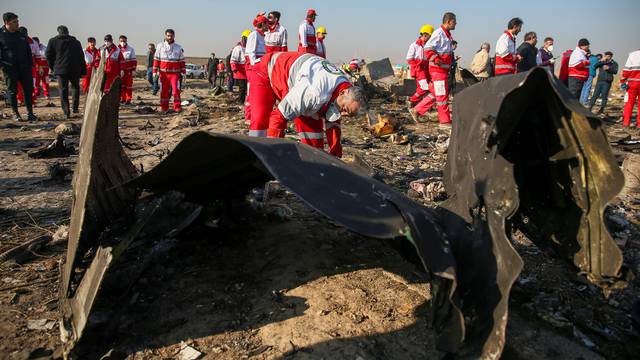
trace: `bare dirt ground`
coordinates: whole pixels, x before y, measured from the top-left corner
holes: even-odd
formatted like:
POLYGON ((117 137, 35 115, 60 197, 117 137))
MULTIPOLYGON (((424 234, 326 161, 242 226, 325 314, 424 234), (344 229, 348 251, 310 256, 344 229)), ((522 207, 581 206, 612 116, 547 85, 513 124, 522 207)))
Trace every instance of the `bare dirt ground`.
MULTIPOLYGON (((231 232, 197 226, 174 240, 176 245, 157 256, 131 289, 103 298, 97 307, 126 308, 126 316, 112 317, 96 312, 97 321, 114 327, 108 341, 96 340, 96 347, 112 352, 109 358, 150 359, 175 359, 186 344, 200 351, 204 359, 386 359, 443 358, 434 345, 434 332, 428 327, 430 290, 427 277, 420 267, 404 259, 392 244, 351 233, 308 208, 293 195, 282 190, 258 212, 247 211, 244 221, 231 232)), ((632 303, 640 298, 639 281, 634 279, 627 288, 606 299, 598 289, 577 277, 560 261, 546 256, 523 237, 514 233, 513 242, 525 261, 525 268, 512 292, 505 359, 633 359, 640 349, 629 315, 632 303)), ((56 162, 73 170, 77 156, 52 159, 30 159, 26 153, 49 143, 56 137, 52 128, 63 122, 59 107, 44 107, 46 102, 40 99, 35 110, 41 121, 21 124, 7 118, 11 111, 4 106, 0 123, 0 253, 40 236, 53 234, 60 225, 68 225, 71 202, 71 175, 52 180, 49 169, 56 162)), ((57 358, 61 344, 57 325, 58 301, 59 265, 66 253, 63 244, 36 249, 26 256, 0 263, 0 359, 57 358)), ((205 81, 188 80, 182 98, 198 100, 179 115, 137 114, 133 108, 121 108, 120 134, 135 165, 147 170, 159 162, 183 137, 196 130, 224 133, 243 133, 247 130, 241 109, 228 94, 211 98, 205 81), (195 116, 198 107, 204 120, 195 126, 188 125, 195 116)), ((343 128, 346 162, 358 154, 371 164, 385 182, 427 206, 438 205, 408 190, 410 181, 441 174, 446 158, 446 133, 440 133, 432 123, 411 124, 403 105, 375 98, 375 108, 403 120, 403 132, 410 136, 412 145, 397 145, 369 136, 364 118, 346 120, 343 128)), ((636 272, 640 269, 640 203, 617 203, 611 209, 625 221, 612 231, 623 248, 626 264, 636 272)), ((134 90, 135 105, 157 108, 158 97, 152 97, 144 81, 136 80, 134 90)), ((614 93, 609 111, 614 119, 621 115, 620 94, 614 93)), ((71 135, 66 140, 77 147, 78 135, 71 135)), ((634 139, 640 138, 637 130, 625 130, 634 139)), ((620 132, 620 125, 612 125, 608 130, 620 132)), ((82 119, 76 118, 71 121, 80 127, 82 119)))

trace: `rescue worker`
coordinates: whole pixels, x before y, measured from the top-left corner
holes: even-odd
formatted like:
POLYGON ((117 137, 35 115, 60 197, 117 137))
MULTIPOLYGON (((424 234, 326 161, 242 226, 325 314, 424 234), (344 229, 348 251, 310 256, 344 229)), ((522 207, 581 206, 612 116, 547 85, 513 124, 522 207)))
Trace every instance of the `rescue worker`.
POLYGON ((32 72, 32 63, 33 59, 28 41, 27 36, 19 31, 19 20, 17 15, 10 12, 3 13, 3 21, 4 25, 0 28, 0 68, 2 68, 3 76, 6 86, 8 100, 14 114, 14 120, 19 121, 23 121, 19 113, 17 97, 18 85, 22 84, 22 87, 26 90, 25 95, 25 103, 28 113, 28 120, 33 121, 37 120, 32 108, 32 89, 33 85, 32 72))
POLYGON ((272 11, 267 15, 268 23, 268 30, 266 31, 264 39, 265 43, 265 49, 267 53, 274 52, 288 52, 288 37, 287 30, 279 23, 281 15, 281 13, 277 11, 272 11))
POLYGON ((324 40, 326 37, 327 32, 326 31, 326 27, 322 26, 318 28, 316 37, 317 39, 316 48, 317 46, 317 55, 321 57, 326 59, 327 58, 326 53, 326 48, 324 44, 324 40))
POLYGON ((520 18, 512 18, 509 22, 506 30, 499 38, 496 44, 495 71, 495 76, 514 74, 517 72, 517 63, 521 60, 521 56, 518 54, 516 46, 516 37, 520 32, 522 28, 523 22, 520 18))
POLYGON ((44 55, 46 52, 47 46, 44 45, 37 37, 33 37, 33 40, 39 44, 39 57, 37 60, 38 76, 36 79, 34 86, 34 90, 35 96, 40 96, 40 87, 42 87, 42 94, 48 101, 50 100, 49 91, 49 66, 44 55))
POLYGON ((113 39, 111 33, 104 36, 104 45, 101 49, 100 57, 105 59, 105 65, 104 70, 105 74, 104 83, 104 93, 108 92, 115 79, 120 75, 121 79, 124 75, 124 58, 120 50, 120 48, 113 43, 113 39))
POLYGON ((129 45, 127 41, 127 37, 124 35, 120 35, 119 40, 119 47, 124 59, 124 68, 123 66, 124 76, 122 77, 121 98, 121 103, 127 105, 131 105, 133 84, 133 74, 137 66, 137 59, 134 48, 129 45))
POLYGON ((240 42, 233 48, 230 58, 230 66, 232 73, 233 82, 239 87, 239 97, 238 99, 239 103, 244 104, 246 99, 247 84, 246 65, 245 47, 246 45, 247 39, 251 32, 250 30, 244 30, 242 34, 240 42))
POLYGON ((429 61, 426 59, 424 46, 431 36, 434 30, 433 26, 429 24, 425 24, 420 28, 419 37, 415 42, 410 45, 407 55, 407 61, 410 67, 410 74, 416 81, 416 92, 408 99, 409 107, 409 112, 414 122, 418 123, 420 117, 425 115, 436 103, 435 96, 429 92, 429 84, 431 81, 429 74, 429 61))
POLYGON ((253 86, 254 90, 253 116, 256 122, 268 123, 268 137, 284 137, 287 121, 294 121, 301 142, 319 149, 324 149, 324 138, 326 134, 330 154, 338 157, 342 156, 340 120, 341 116, 353 116, 366 107, 366 100, 362 89, 354 86, 341 71, 328 61, 312 54, 293 52, 268 53, 256 68, 253 86), (276 100, 280 102, 274 110, 276 100))
POLYGON ((453 60, 452 36, 451 31, 455 29, 457 22, 456 15, 450 12, 446 12, 443 17, 442 25, 434 31, 432 35, 427 41, 425 45, 425 56, 429 63, 429 75, 431 78, 429 85, 429 91, 435 95, 436 105, 438 113, 438 119, 441 127, 451 127, 451 115, 448 103, 449 91, 448 80, 450 67, 453 60))
POLYGON ((315 28, 313 24, 317 16, 316 10, 312 9, 307 10, 307 15, 304 21, 300 24, 298 33, 299 41, 298 52, 301 52, 315 54, 317 53, 317 43, 316 32, 315 28))
POLYGON ((583 88, 585 82, 589 76, 589 67, 590 63, 589 58, 590 55, 589 50, 589 41, 584 38, 579 40, 578 45, 571 54, 568 64, 568 87, 570 92, 574 95, 576 99, 580 98, 583 88))
POLYGON ((637 101, 638 104, 638 109, 636 119, 636 126, 640 129, 640 50, 635 51, 630 53, 624 66, 620 81, 621 83, 621 88, 626 91, 626 100, 623 112, 623 126, 630 126, 633 109, 637 101))
POLYGON ((255 30, 250 33, 246 41, 245 54, 246 58, 245 67, 247 82, 247 93, 245 101, 245 120, 251 120, 251 84, 253 72, 253 67, 259 62, 261 57, 265 55, 266 51, 265 46, 265 33, 268 29, 268 19, 263 15, 260 14, 254 19, 253 23, 255 30))
MULTIPOLYGON (((31 70, 32 78, 32 84, 31 88, 33 92, 32 93, 32 104, 36 104, 36 99, 35 92, 33 87, 36 82, 36 79, 38 75, 38 68, 37 64, 40 51, 38 44, 34 42, 32 38, 28 36, 28 29, 23 26, 19 28, 19 31, 25 35, 31 51, 32 59, 32 66, 31 70)), ((18 84, 18 91, 17 98, 21 107, 24 103, 24 95, 23 90, 21 84, 18 84)))
POLYGON ((181 103, 179 82, 180 82, 182 75, 186 74, 185 58, 183 48, 175 42, 175 33, 173 29, 167 29, 165 32, 165 40, 157 45, 154 59, 153 70, 154 78, 159 78, 161 86, 160 103, 161 110, 165 112, 169 112, 169 103, 171 95, 173 95, 173 110, 177 112, 181 111, 181 103))
POLYGON ((87 46, 84 51, 84 55, 86 70, 86 74, 83 78, 82 86, 82 90, 83 94, 87 94, 89 89, 90 83, 93 74, 93 69, 98 69, 100 62, 100 51, 96 47, 96 39, 93 37, 89 37, 87 40, 87 46))
POLYGON ((409 99, 409 104, 410 108, 419 102, 422 98, 428 94, 429 90, 429 78, 428 74, 429 68, 429 64, 425 56, 425 50, 424 46, 431 36, 434 30, 433 26, 429 24, 425 24, 420 29, 418 39, 410 44, 406 58, 410 68, 410 74, 416 81, 416 91, 409 99))

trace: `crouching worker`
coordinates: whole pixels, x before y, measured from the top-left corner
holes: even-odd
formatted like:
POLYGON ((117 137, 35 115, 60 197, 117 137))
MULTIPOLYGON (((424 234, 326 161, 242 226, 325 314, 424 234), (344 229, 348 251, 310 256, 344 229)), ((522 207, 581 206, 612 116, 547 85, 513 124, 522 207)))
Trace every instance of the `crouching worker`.
POLYGON ((338 157, 342 157, 340 120, 341 116, 353 116, 366 107, 366 100, 363 91, 351 83, 346 75, 325 59, 312 54, 293 52, 267 53, 256 67, 252 84, 252 108, 250 134, 255 134, 257 130, 267 129, 266 135, 270 137, 284 137, 287 121, 294 121, 301 142, 320 149, 324 149, 325 132, 330 154, 338 157), (275 100, 280 102, 274 110, 275 100))

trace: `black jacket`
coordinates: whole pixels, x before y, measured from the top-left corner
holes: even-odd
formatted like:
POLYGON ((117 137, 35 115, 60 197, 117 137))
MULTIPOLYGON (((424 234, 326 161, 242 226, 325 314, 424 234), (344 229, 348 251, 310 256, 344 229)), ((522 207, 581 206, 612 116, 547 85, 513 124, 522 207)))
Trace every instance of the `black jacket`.
POLYGON ((33 65, 33 59, 31 49, 27 40, 27 36, 18 31, 12 33, 6 30, 5 26, 0 27, 0 67, 14 67, 19 70, 27 70, 27 68, 30 72, 33 65))
POLYGON ((600 82, 602 81, 611 83, 613 82, 614 76, 618 71, 618 63, 612 60, 607 62, 600 61, 595 65, 596 69, 600 69, 597 77, 597 81, 600 82), (604 70, 603 65, 608 65, 610 69, 604 70))
POLYGON ((208 60, 207 67, 207 73, 210 74, 217 74, 217 66, 219 61, 216 59, 209 58, 208 60))
POLYGON ((59 35, 49 40, 46 52, 46 58, 50 68, 52 69, 55 75, 64 75, 70 77, 78 77, 86 75, 86 69, 82 45, 75 37, 67 35, 59 35))
POLYGON ((536 60, 538 52, 535 46, 527 42, 523 42, 517 49, 518 54, 521 55, 522 59, 518 64, 517 67, 518 72, 525 72, 531 69, 537 65, 536 60))

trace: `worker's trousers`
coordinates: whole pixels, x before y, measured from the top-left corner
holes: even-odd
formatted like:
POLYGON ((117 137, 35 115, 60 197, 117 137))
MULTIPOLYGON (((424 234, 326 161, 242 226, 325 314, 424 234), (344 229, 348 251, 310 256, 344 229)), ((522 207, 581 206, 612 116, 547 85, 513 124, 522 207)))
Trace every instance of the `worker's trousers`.
POLYGON ((23 87, 27 92, 23 94, 24 102, 27 107, 28 112, 31 112, 32 104, 33 81, 31 69, 23 69, 13 66, 3 66, 3 74, 5 82, 10 106, 16 112, 18 108, 18 101, 17 97, 19 89, 23 87))
POLYGON ((582 90, 584 86, 585 80, 582 80, 578 78, 569 76, 568 81, 568 89, 575 99, 580 99, 581 93, 582 95, 582 90))
MULTIPOLYGON (((252 100, 251 101, 250 120, 249 131, 248 135, 254 137, 266 137, 270 122, 270 117, 272 113, 276 117, 282 117, 279 111, 274 108, 276 98, 271 86, 270 80, 264 66, 261 64, 255 67, 255 71, 252 71, 252 80, 250 90, 252 100)), ((286 120, 282 119, 277 123, 284 121, 285 125, 282 129, 282 135, 284 135, 284 127, 286 127, 286 120)), ((281 137, 279 136, 271 136, 274 137, 281 137)))
POLYGON ((254 67, 247 63, 245 66, 247 86, 246 95, 244 104, 245 112, 245 120, 251 120, 251 113, 252 109, 251 104, 251 95, 252 79, 254 76, 254 67))
POLYGON ((445 73, 437 71, 431 71, 432 82, 429 83, 429 90, 435 97, 439 123, 443 124, 447 123, 451 123, 451 117, 449 105, 448 73, 445 73))
POLYGON ((416 103, 421 101, 428 93, 429 92, 429 88, 428 81, 426 77, 419 77, 417 78, 416 79, 416 89, 415 93, 408 99, 413 103, 416 103))
POLYGON ((176 111, 180 111, 181 107, 180 88, 178 84, 180 80, 180 73, 160 72, 161 93, 160 96, 160 106, 162 111, 166 111, 169 110, 169 104, 171 95, 173 95, 173 109, 176 111))
POLYGON ((131 103, 132 99, 133 79, 133 72, 131 71, 124 71, 124 75, 122 79, 121 92, 121 102, 131 103))
POLYGON ((86 75, 83 77, 82 82, 82 90, 83 94, 87 94, 88 93, 91 80, 93 74, 92 73, 93 67, 87 64, 86 69, 86 75))
POLYGON ((427 91, 426 96, 423 97, 420 101, 414 108, 414 109, 419 115, 423 115, 425 114, 435 106, 436 102, 436 97, 431 93, 427 91))
POLYGON ((47 68, 43 69, 43 73, 38 75, 35 80, 34 89, 34 95, 39 97, 40 93, 40 87, 42 87, 42 94, 43 96, 48 98, 49 96, 49 70, 50 69, 47 68))
POLYGON ((638 108, 636 118, 636 126, 640 128, 640 82, 636 81, 628 82, 629 87, 627 91, 625 97, 626 100, 623 112, 623 126, 630 126, 633 109, 636 103, 638 103, 638 108))

